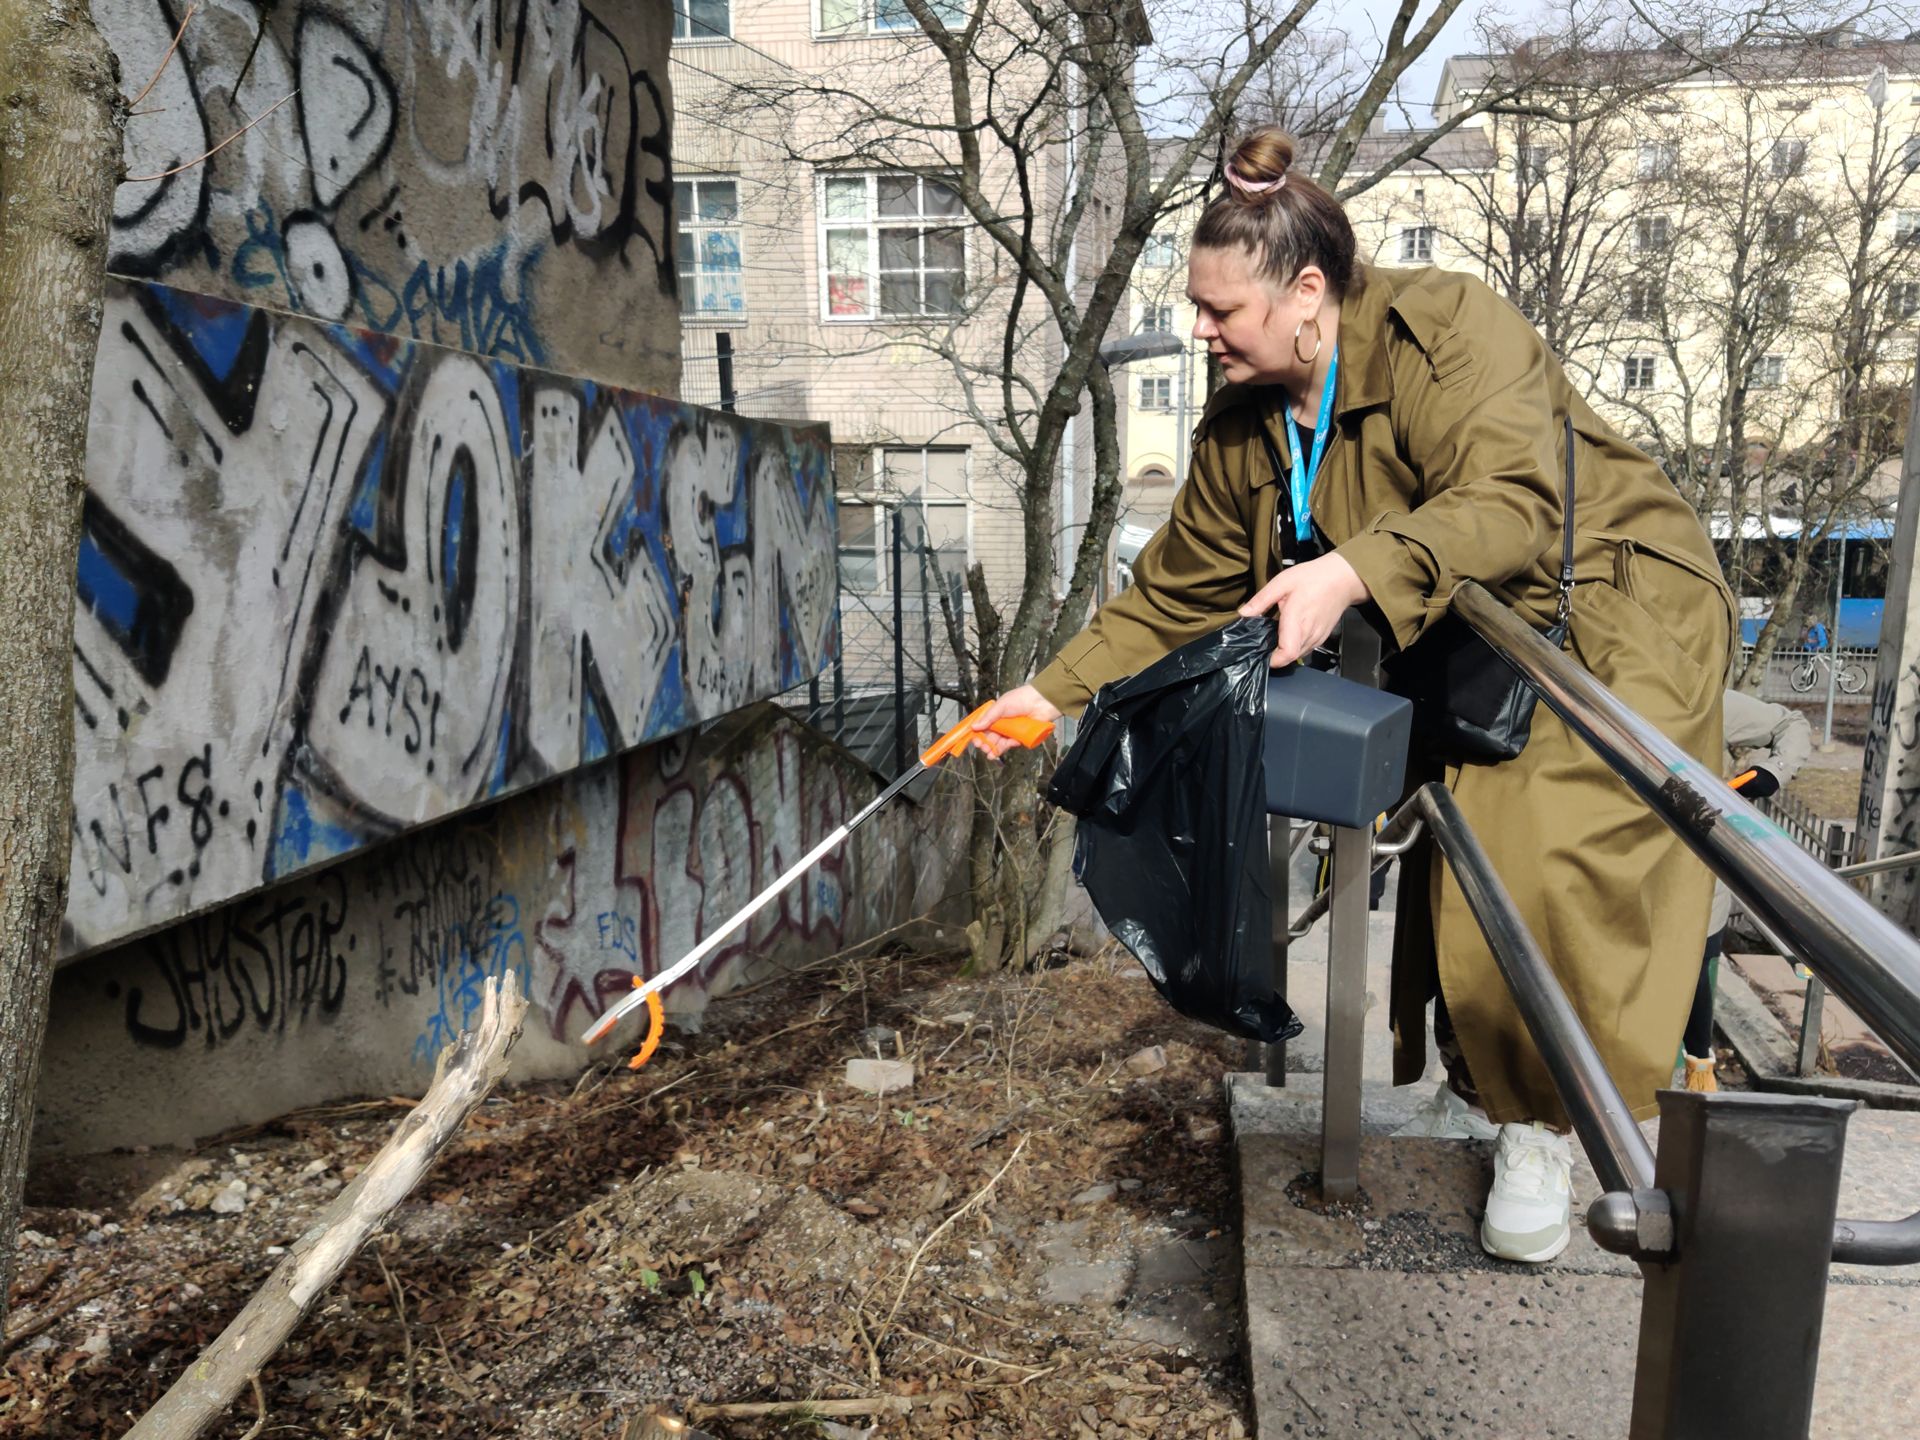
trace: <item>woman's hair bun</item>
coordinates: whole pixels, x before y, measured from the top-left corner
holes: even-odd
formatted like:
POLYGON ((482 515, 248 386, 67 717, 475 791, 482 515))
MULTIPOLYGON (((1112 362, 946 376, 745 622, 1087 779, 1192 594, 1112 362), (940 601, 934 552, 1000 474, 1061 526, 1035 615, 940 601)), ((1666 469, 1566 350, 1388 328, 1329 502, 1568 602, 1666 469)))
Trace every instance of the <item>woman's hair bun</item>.
POLYGON ((1235 147, 1229 161, 1232 170, 1242 179, 1254 186, 1280 180, 1287 175, 1295 154, 1295 144, 1291 136, 1276 126, 1264 125, 1249 131, 1235 147))

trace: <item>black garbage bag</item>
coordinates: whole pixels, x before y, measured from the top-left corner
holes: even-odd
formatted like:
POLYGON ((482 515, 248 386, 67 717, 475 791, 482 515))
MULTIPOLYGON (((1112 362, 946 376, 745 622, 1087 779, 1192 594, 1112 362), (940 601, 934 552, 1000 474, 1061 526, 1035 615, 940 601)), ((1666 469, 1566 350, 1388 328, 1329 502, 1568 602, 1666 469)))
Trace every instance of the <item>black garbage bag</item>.
POLYGON ((1242 618, 1173 652, 1139 674, 1100 688, 1080 722, 1078 737, 1048 783, 1047 800, 1079 818, 1074 868, 1110 931, 1136 956, 1166 1000, 1180 1013, 1233 1034, 1272 1043, 1297 1035, 1303 1026, 1284 1000, 1272 994, 1272 957, 1263 745, 1269 656, 1276 642, 1276 624, 1268 618, 1242 618))

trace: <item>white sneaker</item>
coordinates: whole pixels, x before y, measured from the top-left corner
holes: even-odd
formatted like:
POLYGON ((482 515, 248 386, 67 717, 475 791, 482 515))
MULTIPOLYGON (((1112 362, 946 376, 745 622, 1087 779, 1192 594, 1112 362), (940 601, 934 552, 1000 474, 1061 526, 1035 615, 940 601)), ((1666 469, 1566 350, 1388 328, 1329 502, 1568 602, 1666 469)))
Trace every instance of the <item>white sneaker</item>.
POLYGON ((1528 1124, 1511 1123, 1501 1126, 1495 1152, 1495 1175, 1481 1229, 1482 1249, 1495 1257, 1526 1263, 1545 1263, 1560 1254, 1570 1241, 1572 1155, 1567 1140, 1535 1122, 1528 1124))
POLYGON ((1392 1133, 1397 1137, 1419 1138, 1495 1140, 1501 1131, 1443 1082, 1410 1122, 1392 1133))

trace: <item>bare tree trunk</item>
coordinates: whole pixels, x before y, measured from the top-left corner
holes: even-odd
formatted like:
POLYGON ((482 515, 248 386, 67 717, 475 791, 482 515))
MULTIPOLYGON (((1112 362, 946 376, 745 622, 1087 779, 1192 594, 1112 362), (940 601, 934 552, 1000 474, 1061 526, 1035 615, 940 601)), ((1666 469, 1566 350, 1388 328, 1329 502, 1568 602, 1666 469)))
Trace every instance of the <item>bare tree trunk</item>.
POLYGON ((284 1342, 307 1311, 413 1188, 507 1069, 507 1054, 518 1035, 528 1005, 514 978, 487 980, 478 1026, 441 1051, 432 1087, 368 1166, 293 1246, 269 1279, 215 1341, 192 1361, 159 1402, 128 1431, 125 1440, 192 1440, 214 1424, 284 1342))
POLYGON ((117 65, 82 0, 0 0, 0 381, 0 670, 8 679, 0 698, 0 1321, 10 1283, 49 989, 66 898, 73 757, 72 628, 88 412, 113 194, 122 169, 117 65))

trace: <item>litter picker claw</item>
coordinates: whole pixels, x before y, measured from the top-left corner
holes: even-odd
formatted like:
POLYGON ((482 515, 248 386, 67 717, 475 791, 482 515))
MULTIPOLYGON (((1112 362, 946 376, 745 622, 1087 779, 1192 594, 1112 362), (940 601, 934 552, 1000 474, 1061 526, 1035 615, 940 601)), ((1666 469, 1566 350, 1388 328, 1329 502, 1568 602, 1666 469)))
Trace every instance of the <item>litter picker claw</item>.
MULTIPOLYGON (((605 1037, 623 1017, 641 1004, 651 1002, 658 1017, 658 1001, 651 998, 684 976, 722 945, 730 936, 922 774, 946 757, 962 753, 971 743, 990 750, 973 725, 990 707, 991 701, 967 716, 920 756, 918 761, 854 816, 835 830, 671 968, 643 982, 636 978, 634 991, 608 1010, 582 1035, 583 1043, 592 1044, 605 1037)), ((1029 749, 1039 745, 1053 733, 1052 723, 1027 717, 1008 717, 994 722, 988 730, 1029 749)), ((657 1017, 652 1030, 661 1028, 657 1017)))

